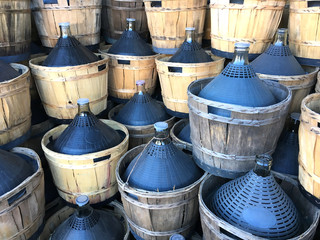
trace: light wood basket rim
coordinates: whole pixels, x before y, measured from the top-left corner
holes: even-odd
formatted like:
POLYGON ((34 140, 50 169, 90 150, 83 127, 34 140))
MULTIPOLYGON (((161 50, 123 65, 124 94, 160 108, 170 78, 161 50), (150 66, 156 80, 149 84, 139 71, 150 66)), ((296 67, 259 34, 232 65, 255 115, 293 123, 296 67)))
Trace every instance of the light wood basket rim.
POLYGON ((122 147, 128 144, 129 138, 129 133, 126 127, 122 124, 112 120, 103 119, 99 119, 106 124, 111 123, 118 126, 120 130, 122 130, 126 135, 122 142, 114 147, 97 152, 79 155, 73 155, 58 153, 54 151, 49 149, 45 144, 45 140, 46 142, 52 135, 52 134, 61 129, 63 131, 68 126, 67 124, 63 124, 56 127, 52 129, 45 133, 41 140, 41 146, 44 152, 49 155, 51 156, 55 156, 56 158, 68 160, 90 160, 96 157, 104 156, 106 152, 112 152, 117 149, 117 148, 122 147))
POLYGON ((320 121, 320 113, 318 113, 313 110, 306 105, 311 102, 315 99, 318 99, 320 104, 320 93, 312 93, 314 94, 310 94, 303 99, 301 105, 301 110, 305 111, 306 113, 306 114, 314 116, 311 118, 317 117, 320 121))
POLYGON ((14 63, 10 63, 11 66, 15 69, 21 70, 23 71, 20 75, 15 78, 5 81, 4 81, 0 83, 1 85, 10 84, 19 79, 22 79, 26 77, 30 74, 30 69, 26 66, 22 64, 14 63))
POLYGON ((300 75, 287 76, 277 75, 262 74, 257 72, 256 74, 261 78, 266 79, 278 79, 282 81, 288 81, 297 80, 305 77, 312 78, 319 72, 319 67, 313 67, 311 66, 309 70, 305 70, 308 72, 306 74, 300 75))
POLYGON ((175 135, 174 131, 176 127, 177 126, 183 123, 188 123, 189 121, 189 119, 181 119, 177 122, 176 122, 170 130, 170 135, 173 140, 177 141, 178 144, 182 144, 192 149, 192 147, 193 145, 188 142, 184 141, 180 139, 175 135))

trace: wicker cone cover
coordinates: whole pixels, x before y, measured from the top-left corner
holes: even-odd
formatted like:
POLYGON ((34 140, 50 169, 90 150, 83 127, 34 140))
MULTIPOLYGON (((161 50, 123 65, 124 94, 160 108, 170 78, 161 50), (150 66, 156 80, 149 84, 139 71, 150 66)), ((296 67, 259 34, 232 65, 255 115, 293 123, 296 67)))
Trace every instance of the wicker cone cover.
POLYGON ((180 139, 186 142, 191 143, 191 139, 190 134, 191 134, 190 123, 188 123, 180 132, 177 137, 179 138, 177 139, 180 139))
POLYGON ((21 74, 17 71, 9 64, 5 62, 0 60, 0 82, 7 81, 15 78, 19 76, 21 74))

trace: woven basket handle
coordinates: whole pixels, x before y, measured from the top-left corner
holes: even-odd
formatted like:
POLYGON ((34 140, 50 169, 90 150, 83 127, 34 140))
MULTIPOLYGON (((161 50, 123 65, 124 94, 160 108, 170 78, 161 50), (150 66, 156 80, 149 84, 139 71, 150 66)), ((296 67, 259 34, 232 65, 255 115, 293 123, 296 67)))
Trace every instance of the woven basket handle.
POLYGON ((314 1, 310 0, 312 1, 307 1, 307 5, 308 9, 310 7, 320 7, 320 1, 314 1))
POLYGON ((162 2, 160 1, 151 1, 151 7, 162 7, 162 2))

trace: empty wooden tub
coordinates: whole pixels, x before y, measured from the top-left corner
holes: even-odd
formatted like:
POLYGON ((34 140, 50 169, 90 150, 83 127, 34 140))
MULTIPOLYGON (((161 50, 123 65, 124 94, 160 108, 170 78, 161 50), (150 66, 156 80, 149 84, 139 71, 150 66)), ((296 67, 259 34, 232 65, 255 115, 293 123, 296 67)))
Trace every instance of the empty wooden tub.
POLYGON ((258 75, 260 79, 264 79, 271 80, 275 81, 286 86, 292 90, 292 101, 291 106, 289 110, 289 113, 296 112, 300 112, 301 104, 302 100, 308 95, 313 88, 316 82, 316 79, 319 68, 303 66, 306 72, 306 74, 304 75, 286 76, 282 76, 262 74, 256 74, 258 75))
POLYGON ((63 67, 50 67, 42 66, 42 62, 45 60, 46 56, 31 59, 29 64, 44 108, 48 116, 57 119, 73 119, 78 111, 77 100, 80 98, 88 98, 90 101, 90 110, 96 115, 107 109, 108 83, 108 56, 98 55, 101 56, 101 60, 92 63, 75 66, 63 67))
POLYGON ((301 108, 301 112, 299 132, 299 176, 298 174, 299 181, 305 191, 312 195, 311 200, 313 199, 319 207, 320 206, 319 202, 320 198, 320 163, 320 93, 316 93, 308 96, 302 101, 301 108))
MULTIPOLYGON (((220 218, 211 211, 208 206, 209 199, 220 186, 227 182, 227 180, 216 176, 208 175, 201 184, 199 194, 199 199, 201 222, 203 233, 203 239, 206 240, 233 240, 237 239, 244 240, 266 240, 266 238, 259 237, 238 228, 232 225, 220 218)), ((300 193, 297 181, 294 180, 288 177, 284 177, 280 175, 276 175, 275 178, 285 192, 292 200, 300 214, 302 226, 300 235, 289 239, 292 240, 311 240, 314 236, 319 222, 320 212, 315 206, 308 202, 304 196, 300 193)))
POLYGON ((187 118, 189 113, 187 89, 190 83, 194 81, 199 79, 217 76, 223 69, 225 59, 213 55, 208 52, 213 60, 213 62, 199 63, 180 63, 168 62, 171 56, 161 55, 156 58, 156 63, 160 81, 162 98, 167 110, 168 114, 181 118, 187 118))
POLYGON ((113 44, 117 39, 119 39, 124 29, 126 29, 126 18, 132 18, 136 19, 136 30, 142 38, 147 39, 149 34, 145 9, 144 5, 143 0, 102 0, 102 18, 101 26, 103 34, 105 41, 113 44))
POLYGON ((189 119, 182 119, 180 120, 174 124, 170 131, 170 135, 174 143, 179 149, 184 150, 188 152, 192 152, 192 144, 188 142, 182 140, 178 138, 178 136, 182 129, 188 124, 189 124, 189 119))
POLYGON ((25 179, 20 185, 0 197, 0 239, 16 239, 20 240, 36 238, 38 233, 37 232, 43 223, 45 212, 44 183, 44 179, 43 170, 41 166, 41 161, 38 155, 30 149, 18 147, 11 150, 14 153, 26 155, 34 160, 34 168, 38 169, 34 173, 34 174, 25 179))
POLYGON ((101 48, 100 52, 105 55, 109 57, 108 87, 109 95, 113 101, 120 102, 125 102, 129 100, 137 92, 136 85, 136 80, 145 80, 145 89, 151 96, 154 92, 157 84, 157 73, 156 69, 155 58, 159 55, 147 56, 129 56, 109 54, 107 53, 110 47, 111 46, 106 46, 101 48))
POLYGON ((27 140, 30 135, 31 119, 31 109, 30 88, 29 90, 30 82, 30 75, 29 68, 23 65, 19 64, 11 64, 12 67, 22 74, 12 80, 6 81, 0 83, 0 99, 2 107, 0 110, 0 148, 5 149, 10 149, 21 144, 22 143, 27 140))
POLYGON ((175 232, 186 236, 191 235, 193 228, 198 220, 198 201, 197 197, 201 181, 205 178, 206 174, 194 183, 186 187, 172 191, 160 192, 152 192, 130 187, 122 177, 123 174, 130 163, 143 149, 146 145, 141 145, 127 152, 120 160, 116 169, 116 173, 118 185, 124 208, 131 230, 139 237, 146 240, 168 240, 175 232))
POLYGON ((218 56, 233 59, 234 47, 235 42, 250 42, 249 60, 252 60, 265 51, 272 41, 280 22, 285 4, 286 0, 242 0, 238 1, 228 0, 211 0, 210 4, 211 12, 211 41, 212 53, 218 56))
MULTIPOLYGON (((129 133, 129 149, 131 149, 142 144, 145 144, 149 142, 154 136, 154 124, 150 124, 150 125, 141 126, 137 126, 123 125, 128 129, 129 133)), ((120 109, 125 105, 121 104, 111 109, 108 115, 109 120, 113 120, 120 110, 120 109)), ((168 129, 171 129, 175 121, 175 117, 171 117, 171 118, 164 122, 168 123, 168 129)))
POLYGON ((73 35, 82 44, 92 49, 98 49, 100 41, 101 16, 102 0, 77 0, 73 1, 65 0, 32 0, 32 5, 31 7, 39 35, 43 46, 52 48, 56 45, 57 41, 60 36, 59 23, 66 22, 70 22, 70 28, 73 35))
POLYGON ((195 27, 196 31, 195 38, 197 42, 201 43, 202 39, 207 4, 207 0, 163 0, 159 1, 149 0, 143 0, 145 4, 145 9, 147 16, 148 26, 152 41, 154 51, 158 53, 169 54, 174 54, 178 49, 185 39, 185 27, 195 27))
POLYGON ((255 164, 256 155, 263 154, 267 154, 271 155, 274 151, 285 122, 291 102, 292 96, 291 90, 281 84, 270 81, 264 81, 267 85, 279 102, 273 105, 264 107, 247 107, 211 101, 198 97, 199 92, 213 79, 208 78, 192 82, 188 89, 188 94, 189 98, 188 103, 190 111, 189 115, 191 131, 191 140, 193 144, 193 155, 196 162, 201 168, 215 175, 230 178, 235 178, 245 173, 254 168, 255 164), (221 108, 230 111, 230 118, 209 113, 209 107, 221 108))
POLYGON ((289 46, 293 54, 301 64, 305 65, 314 66, 320 66, 320 36, 316 30, 320 28, 319 16, 320 18, 320 5, 319 1, 297 0, 290 0, 289 19, 289 23, 288 28, 290 35, 289 42, 289 46))
POLYGON ((75 204, 76 197, 80 195, 88 195, 91 204, 99 203, 108 200, 118 192, 116 180, 115 171, 117 163, 121 156, 127 151, 128 147, 129 133, 125 126, 114 121, 106 120, 101 120, 106 124, 107 124, 114 129, 123 131, 126 135, 125 139, 118 145, 112 148, 93 153, 78 155, 70 155, 58 153, 53 151, 48 148, 48 144, 60 136, 67 126, 68 125, 61 125, 51 130, 45 134, 41 142, 41 145, 50 167, 54 182, 58 190, 59 195, 65 200, 71 203, 75 204))

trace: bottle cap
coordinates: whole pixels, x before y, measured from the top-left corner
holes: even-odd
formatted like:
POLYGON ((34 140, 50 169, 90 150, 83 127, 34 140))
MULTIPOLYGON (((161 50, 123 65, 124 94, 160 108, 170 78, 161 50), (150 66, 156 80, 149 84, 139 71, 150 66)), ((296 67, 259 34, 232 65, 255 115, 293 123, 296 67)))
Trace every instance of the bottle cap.
POLYGON ((89 203, 89 197, 86 195, 81 195, 77 197, 76 200, 76 204, 80 207, 84 206, 89 203))
POLYGON ((157 132, 159 132, 164 131, 168 129, 168 124, 165 122, 158 122, 154 124, 154 127, 157 132))
POLYGON ((249 48, 250 47, 250 43, 244 42, 236 42, 235 45, 236 48, 249 48))
POLYGON ((127 18, 126 21, 129 22, 135 22, 137 20, 133 18, 127 18))
POLYGON ((260 154, 262 155, 257 155, 256 158, 256 164, 265 168, 269 170, 272 164, 272 157, 270 155, 266 154, 260 154))
POLYGON ((137 82, 136 80, 136 85, 140 86, 145 84, 145 80, 138 80, 137 82))
POLYGON ((185 240, 184 236, 183 236, 180 234, 175 234, 171 236, 169 240, 185 240))
POLYGON ((188 31, 195 31, 195 27, 186 27, 185 30, 188 31))
POLYGON ((70 26, 70 22, 63 22, 58 24, 60 25, 59 26, 63 27, 67 27, 70 26))
POLYGON ((89 103, 89 99, 87 98, 81 98, 77 100, 77 104, 80 105, 84 105, 89 103))
POLYGON ((288 29, 286 28, 280 28, 276 31, 279 33, 286 33, 288 29))
POLYGON ((295 121, 293 122, 296 123, 300 121, 300 118, 301 114, 296 112, 294 112, 290 114, 291 118, 295 121))

